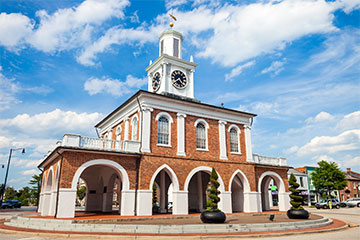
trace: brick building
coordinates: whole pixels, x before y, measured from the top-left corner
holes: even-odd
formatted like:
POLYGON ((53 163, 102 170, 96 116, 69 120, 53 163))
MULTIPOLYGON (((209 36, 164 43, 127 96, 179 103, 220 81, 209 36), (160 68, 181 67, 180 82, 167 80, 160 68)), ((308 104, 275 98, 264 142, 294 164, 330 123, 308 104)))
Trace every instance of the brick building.
POLYGON ((346 187, 342 190, 339 191, 339 194, 342 202, 350 198, 359 198, 360 196, 360 174, 351 170, 351 168, 347 168, 347 170, 348 171, 344 172, 346 177, 347 183, 347 187, 346 187))
POLYGON ((219 208, 226 213, 237 212, 261 212, 270 208, 268 189, 270 181, 277 186, 279 210, 284 211, 289 209, 289 200, 286 159, 266 157, 252 153, 251 136, 251 127, 255 114, 205 104, 194 98, 194 74, 196 66, 192 57, 187 61, 182 59, 182 35, 174 30, 169 30, 162 33, 159 38, 159 57, 146 68, 148 75, 148 91, 140 90, 96 125, 99 138, 92 138, 71 134, 65 134, 62 140, 45 158, 39 167, 44 169, 40 198, 39 212, 45 216, 54 216, 60 218, 74 217, 76 189, 79 178, 85 181, 87 189, 86 211, 98 211, 107 212, 112 211, 114 181, 119 178, 118 198, 120 203, 119 215, 136 215, 141 216, 152 215, 152 187, 155 183, 158 188, 160 213, 166 212, 170 197, 173 203, 172 214, 187 214, 194 211, 201 212, 206 208, 206 190, 209 180, 211 169, 215 168, 219 176, 220 188, 220 199, 219 208))

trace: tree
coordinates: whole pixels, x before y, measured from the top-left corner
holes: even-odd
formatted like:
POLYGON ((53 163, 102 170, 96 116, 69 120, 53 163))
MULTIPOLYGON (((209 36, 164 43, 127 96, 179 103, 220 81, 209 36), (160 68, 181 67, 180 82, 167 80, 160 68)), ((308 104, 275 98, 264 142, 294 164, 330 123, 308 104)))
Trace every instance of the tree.
POLYGON ((82 186, 78 188, 77 191, 77 196, 80 202, 85 198, 86 194, 86 186, 82 186))
POLYGON ((27 206, 29 205, 29 201, 31 198, 31 189, 29 187, 25 187, 23 188, 18 191, 16 199, 20 201, 22 205, 23 206, 27 206))
POLYGON ((218 176, 214 168, 212 168, 212 173, 211 171, 210 179, 211 185, 209 191, 208 189, 209 194, 209 198, 207 201, 207 207, 206 211, 220 211, 218 208, 218 202, 220 201, 220 197, 218 196, 220 193, 221 192, 217 189, 220 185, 218 181, 217 182, 218 176))
POLYGON ((303 197, 299 195, 300 191, 296 189, 298 189, 300 185, 297 182, 296 178, 293 173, 291 173, 289 181, 289 191, 291 192, 290 197, 291 199, 290 204, 292 205, 291 209, 294 210, 301 210, 303 209, 302 205, 302 201, 303 197))
POLYGON ((345 188, 347 186, 347 182, 345 178, 345 174, 339 169, 335 162, 328 162, 323 160, 319 162, 318 163, 319 167, 316 167, 314 171, 311 175, 312 182, 314 186, 317 190, 319 192, 327 192, 328 199, 329 198, 331 198, 331 191, 336 190, 341 190, 345 188))
POLYGON ((5 195, 4 199, 5 201, 8 200, 16 199, 18 192, 12 187, 7 187, 5 191, 5 195))
POLYGON ((32 178, 29 182, 30 186, 31 184, 32 186, 30 190, 30 203, 34 204, 34 205, 38 206, 39 198, 40 194, 40 190, 42 175, 42 173, 38 174, 36 174, 32 176, 32 178))

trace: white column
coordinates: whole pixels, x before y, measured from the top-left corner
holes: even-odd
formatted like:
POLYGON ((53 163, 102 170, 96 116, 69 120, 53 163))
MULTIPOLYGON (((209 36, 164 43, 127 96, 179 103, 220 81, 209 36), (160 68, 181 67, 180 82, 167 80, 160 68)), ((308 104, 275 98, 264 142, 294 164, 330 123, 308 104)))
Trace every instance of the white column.
POLYGON ((76 194, 76 190, 64 188, 60 188, 59 191, 59 198, 57 214, 56 218, 73 218, 75 215, 75 204, 76 194))
POLYGON ((219 196, 220 198, 220 202, 218 204, 219 209, 225 213, 232 213, 232 207, 231 196, 231 192, 221 192, 219 196))
POLYGON ((254 162, 253 157, 252 149, 251 134, 251 126, 247 125, 244 126, 245 130, 245 137, 246 153, 246 158, 248 162, 254 162))
POLYGON ((284 192, 282 193, 278 193, 278 197, 279 201, 278 203, 279 207, 279 211, 286 211, 290 209, 290 196, 289 198, 290 193, 288 192, 284 192))
POLYGON ((186 156, 185 149, 185 122, 186 114, 182 113, 177 113, 177 155, 180 156, 186 156))
POLYGON ((261 197, 261 193, 257 192, 244 192, 244 212, 262 212, 261 197))
POLYGON ((43 212, 44 194, 45 193, 41 192, 39 197, 38 208, 38 213, 42 213, 43 212))
POLYGON ((269 208, 273 207, 273 198, 272 191, 270 190, 268 191, 269 203, 269 208))
POLYGON ((129 118, 127 117, 124 119, 125 123, 124 138, 124 140, 129 140, 129 118))
POLYGON ((154 109, 144 106, 142 107, 143 111, 143 131, 141 141, 142 141, 142 145, 141 152, 151 152, 150 145, 151 126, 151 113, 153 110, 154 109))
POLYGON ((48 216, 54 216, 55 214, 55 212, 57 192, 56 190, 55 190, 51 192, 50 199, 50 204, 49 209, 48 216))
POLYGON ((188 213, 188 192, 186 191, 173 191, 173 214, 176 215, 187 215, 188 213))
POLYGON ((197 185, 198 191, 198 206, 201 213, 203 210, 203 201, 202 184, 202 176, 201 171, 197 173, 197 183, 198 187, 197 185))
POLYGON ((220 152, 220 159, 223 160, 228 160, 227 156, 226 143, 226 131, 225 126, 227 123, 226 121, 220 120, 218 121, 219 125, 218 127, 219 129, 219 134, 220 152))
POLYGON ((134 216, 135 214, 134 210, 135 206, 135 190, 122 190, 121 193, 122 194, 121 199, 121 215, 124 216, 134 216))
POLYGON ((50 207, 51 192, 45 192, 43 197, 44 201, 43 211, 41 212, 41 216, 48 216, 50 207))
POLYGON ((137 204, 136 215, 139 216, 151 216, 152 214, 152 190, 138 190, 137 193, 137 204))
POLYGON ((165 176, 165 172, 164 170, 160 172, 160 213, 166 213, 167 208, 166 203, 166 189, 165 176))

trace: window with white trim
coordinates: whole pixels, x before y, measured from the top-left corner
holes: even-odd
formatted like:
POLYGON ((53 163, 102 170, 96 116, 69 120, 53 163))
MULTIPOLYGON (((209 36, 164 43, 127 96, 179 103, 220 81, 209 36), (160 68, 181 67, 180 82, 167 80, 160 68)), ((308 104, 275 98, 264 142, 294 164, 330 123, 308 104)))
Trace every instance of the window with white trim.
POLYGON ((206 129, 203 123, 201 122, 196 125, 196 148, 199 149, 207 149, 207 143, 206 145, 207 140, 206 133, 206 129))
POLYGON ((163 116, 158 119, 158 138, 157 143, 163 145, 169 145, 169 120, 165 117, 163 116))
POLYGON ((131 122, 132 127, 131 140, 135 141, 137 140, 137 136, 138 120, 136 116, 132 119, 132 124, 131 122))
POLYGON ((239 135, 237 130, 235 129, 237 128, 231 128, 230 133, 230 148, 231 152, 239 152, 239 135))
POLYGON ((120 141, 121 139, 121 130, 122 132, 121 126, 118 126, 116 129, 115 133, 116 135, 116 140, 120 141))

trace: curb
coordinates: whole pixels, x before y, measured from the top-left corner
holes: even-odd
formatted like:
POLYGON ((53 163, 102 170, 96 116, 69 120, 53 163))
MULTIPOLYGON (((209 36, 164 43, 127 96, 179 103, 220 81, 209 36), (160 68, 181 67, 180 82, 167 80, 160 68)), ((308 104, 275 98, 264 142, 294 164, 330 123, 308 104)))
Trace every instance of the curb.
POLYGON ((350 227, 350 224, 340 220, 332 219, 332 220, 342 224, 343 226, 338 227, 330 228, 321 229, 311 230, 311 228, 305 229, 301 229, 305 231, 283 231, 244 233, 229 234, 227 233, 221 234, 217 233, 209 234, 193 234, 171 235, 145 234, 131 234, 133 235, 123 234, 109 235, 102 233, 84 233, 79 232, 69 233, 45 232, 36 232, 28 231, 19 228, 19 230, 14 229, 14 230, 5 229, 2 227, 6 226, 2 222, 0 226, 0 233, 15 235, 20 235, 44 237, 76 238, 93 239, 154 239, 155 235, 157 239, 207 239, 230 238, 257 238, 267 236, 267 237, 284 236, 306 234, 310 234, 327 232, 338 231, 344 230, 350 227))

